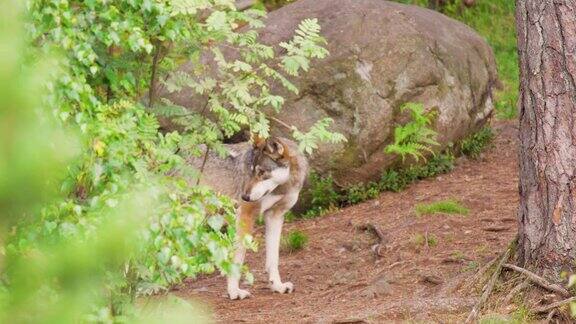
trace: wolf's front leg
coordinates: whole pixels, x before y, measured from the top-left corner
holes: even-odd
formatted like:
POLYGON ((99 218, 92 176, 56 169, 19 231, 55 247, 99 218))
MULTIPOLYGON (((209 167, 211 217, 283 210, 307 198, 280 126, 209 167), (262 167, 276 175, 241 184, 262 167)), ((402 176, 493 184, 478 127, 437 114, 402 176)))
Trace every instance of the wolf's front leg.
POLYGON ((280 212, 271 210, 267 212, 265 221, 266 223, 266 270, 269 275, 269 281, 271 290, 280 293, 290 293, 294 290, 292 282, 282 282, 279 271, 279 251, 281 234, 284 218, 284 211, 280 212))
MULTIPOLYGON (((242 203, 239 208, 236 224, 235 252, 233 262, 242 266, 244 261, 246 250, 242 242, 245 235, 252 233, 254 223, 255 215, 259 210, 259 206, 255 206, 255 204, 249 203, 242 203)), ((227 278, 227 289, 230 299, 243 299, 250 296, 250 293, 246 290, 240 289, 239 285, 241 273, 229 275, 227 278)))
MULTIPOLYGON (((246 290, 240 289, 239 285, 240 277, 240 273, 235 275, 229 275, 227 278, 227 291, 230 299, 243 299, 250 296, 250 293, 246 290)), ((240 245, 236 247, 236 251, 234 257, 234 263, 242 265, 246 250, 240 242, 240 245)))

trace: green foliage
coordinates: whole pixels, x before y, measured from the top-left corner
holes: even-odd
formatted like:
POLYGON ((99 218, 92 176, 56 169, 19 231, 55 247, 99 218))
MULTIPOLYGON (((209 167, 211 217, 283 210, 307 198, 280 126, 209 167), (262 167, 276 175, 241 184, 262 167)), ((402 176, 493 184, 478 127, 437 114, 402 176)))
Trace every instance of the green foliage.
POLYGON ((378 182, 370 182, 367 184, 358 184, 343 188, 338 189, 331 176, 322 177, 317 174, 312 173, 309 179, 310 187, 303 196, 310 196, 311 207, 304 213, 300 216, 303 218, 314 218, 335 211, 340 207, 356 204, 367 200, 376 198, 381 192, 388 191, 397 192, 403 190, 412 183, 418 180, 446 173, 450 171, 454 168, 454 156, 449 151, 432 156, 425 165, 413 165, 407 168, 401 169, 390 169, 383 171, 381 178, 378 182))
MULTIPOLYGON (((276 58, 272 47, 258 42, 256 29, 263 26, 264 13, 258 10, 236 11, 233 0, 204 1, 188 0, 145 0, 93 1, 31 0, 24 15, 8 9, 0 13, 0 42, 10 51, 3 51, 0 63, 1 136, 8 135, 9 145, 0 147, 0 204, 3 213, 0 226, 12 229, 6 236, 1 227, 0 267, 0 309, 7 319, 43 319, 54 322, 78 322, 80 317, 99 322, 124 321, 131 316, 131 304, 136 296, 161 291, 185 278, 219 270, 223 275, 248 271, 231 261, 235 228, 224 224, 234 224, 234 209, 232 201, 205 188, 192 185, 197 172, 189 166, 178 152, 200 153, 197 144, 205 144, 223 154, 222 139, 246 128, 265 137, 269 132, 268 116, 262 111, 268 108, 278 112, 284 99, 271 92, 269 82, 276 82, 293 92, 298 91, 288 78, 308 70, 311 60, 328 55, 316 19, 306 19, 298 27, 292 40, 280 44, 287 52, 276 58), (217 117, 214 121, 206 118, 202 108, 193 113, 166 101, 159 101, 149 89, 166 79, 165 86, 173 91, 188 88, 194 93, 207 96, 207 101, 200 104, 217 117), (171 116, 183 125, 183 132, 161 133, 157 117, 152 111, 171 116), (216 64, 214 72, 198 62, 200 56, 211 52, 216 64), (189 73, 170 74, 178 64, 191 59, 193 68, 189 73), (16 19, 26 18, 26 34, 16 19), (145 96, 149 99, 146 107, 139 102, 145 96)), ((331 120, 322 120, 305 133, 291 127, 302 150, 311 153, 319 139, 334 142, 345 139, 327 130, 331 120)), ((247 236, 242 243, 254 250, 255 242, 247 236)))
MULTIPOLYGON (((87 132, 97 132, 90 124, 80 132, 51 118, 59 111, 51 111, 43 99, 54 90, 46 86, 57 72, 54 68, 56 58, 29 47, 20 18, 22 9, 13 1, 5 4, 0 14, 0 42, 2 46, 0 65, 0 157, 0 244, 0 323, 40 322, 51 323, 112 322, 121 307, 117 292, 124 287, 131 268, 126 261, 135 254, 140 235, 157 204, 159 193, 150 189, 162 187, 154 178, 146 187, 135 186, 130 188, 108 187, 102 191, 113 190, 115 194, 108 193, 88 201, 84 189, 76 191, 64 186, 58 190, 64 178, 80 175, 77 171, 83 162, 81 153, 85 149, 93 154, 98 150, 104 156, 103 145, 88 140, 87 132), (87 200, 82 205, 71 201, 76 194, 87 200), (57 212, 61 218, 59 222, 52 221, 57 212), (80 215, 83 222, 74 222, 80 215)), ((116 320, 129 321, 132 314, 138 315, 139 309, 129 310, 124 306, 124 318, 116 316, 116 320)), ((193 313, 184 312, 189 321, 194 318, 193 313)), ((183 314, 180 309, 172 308, 173 313, 183 314)))
MULTIPOLYGON (((476 1, 474 5, 470 7, 465 6, 462 0, 455 0, 448 6, 441 8, 443 13, 470 26, 486 39, 494 51, 500 80, 503 86, 496 94, 495 106, 498 117, 502 119, 514 119, 517 115, 517 105, 519 82, 519 74, 515 24, 515 2, 507 0, 476 1)), ((424 6, 428 5, 426 0, 395 0, 399 2, 424 6)))
POLYGON ((337 206, 323 207, 312 206, 299 216, 300 217, 304 219, 312 219, 314 218, 323 216, 327 214, 333 213, 338 211, 339 209, 337 206))
POLYGON ((337 205, 339 202, 340 196, 338 192, 336 191, 333 177, 331 175, 324 177, 322 177, 318 174, 314 172, 311 172, 308 179, 310 186, 309 193, 312 198, 311 202, 312 206, 320 208, 328 208, 337 205))
MULTIPOLYGON (((228 12, 221 12, 215 19, 216 11, 207 20, 207 31, 218 31, 218 41, 237 54, 237 59, 228 59, 220 47, 206 46, 217 65, 217 71, 210 71, 199 61, 200 55, 194 56, 191 72, 179 72, 171 76, 166 82, 167 89, 172 92, 188 89, 203 99, 197 100, 198 106, 192 108, 192 112, 165 99, 155 105, 155 111, 170 118, 183 129, 187 136, 188 143, 193 144, 203 143, 224 154, 221 143, 224 138, 230 137, 242 130, 247 128, 263 137, 269 137, 270 125, 265 110, 278 112, 284 102, 283 97, 271 93, 271 82, 275 82, 291 92, 298 93, 297 89, 288 78, 309 70, 311 58, 325 58, 329 54, 324 47, 325 41, 320 35, 320 27, 315 19, 306 19, 299 24, 291 41, 279 43, 284 50, 284 54, 276 57, 272 46, 257 43, 257 34, 254 30, 238 34, 230 29, 241 21, 249 21, 250 25, 261 26, 261 21, 257 19, 263 12, 248 10, 244 13, 234 12, 228 16, 228 12), (211 112, 212 118, 206 118, 207 112, 211 112)), ((333 121, 329 117, 318 121, 307 132, 303 132, 274 118, 274 120, 292 131, 293 138, 298 141, 300 150, 310 154, 316 149, 319 141, 336 143, 347 140, 340 134, 331 132, 327 129, 333 121)), ((197 45, 202 48, 202 44, 197 45)))
POLYGON ((291 253, 295 252, 304 248, 308 241, 308 236, 304 233, 300 231, 295 230, 290 232, 284 237, 282 238, 281 245, 281 250, 286 252, 291 253))
POLYGON ((446 214, 468 215, 469 209, 464 206, 459 202, 453 199, 443 200, 427 204, 417 204, 415 208, 416 214, 418 216, 435 214, 439 213, 446 214))
POLYGON ((534 322, 534 315, 532 312, 531 307, 523 303, 518 306, 518 307, 512 314, 512 323, 527 323, 534 322))
POLYGON ((481 152, 485 150, 488 145, 493 141, 494 137, 494 133, 490 127, 486 126, 479 131, 464 139, 460 144, 460 149, 463 154, 471 158, 476 159, 479 157, 481 152))
POLYGON ((347 204, 353 205, 364 201, 376 198, 380 193, 380 187, 378 183, 372 182, 367 183, 369 184, 358 183, 360 184, 353 185, 345 189, 344 196, 347 204))
POLYGON ((401 107, 401 112, 409 111, 412 120, 404 125, 395 127, 394 132, 394 142, 385 148, 385 153, 392 153, 400 155, 404 161, 406 155, 411 155, 417 162, 421 158, 425 159, 424 152, 434 153, 430 147, 440 145, 436 140, 437 133, 431 128, 430 128, 434 117, 434 113, 426 113, 422 104, 408 103, 401 107))
MULTIPOLYGON (((450 152, 450 147, 445 153, 435 154, 423 165, 416 164, 404 169, 393 169, 385 170, 378 182, 360 183, 338 190, 331 175, 322 177, 315 173, 311 174, 309 180, 309 190, 303 195, 310 197, 310 208, 301 216, 305 218, 314 218, 325 214, 339 206, 353 205, 367 200, 376 198, 382 191, 392 191, 397 192, 402 190, 415 181, 451 171, 454 166, 454 157, 450 152)), ((435 139, 437 133, 430 128, 432 121, 433 113, 426 114, 422 105, 416 104, 407 104, 401 108, 404 111, 408 110, 412 120, 404 125, 397 126, 394 131, 394 143, 386 146, 386 152, 400 154, 404 160, 405 155, 412 155, 416 161, 424 157, 424 151, 433 152, 430 146, 438 144, 435 139)), ((475 148, 485 136, 479 136, 468 141, 466 147, 475 148)))

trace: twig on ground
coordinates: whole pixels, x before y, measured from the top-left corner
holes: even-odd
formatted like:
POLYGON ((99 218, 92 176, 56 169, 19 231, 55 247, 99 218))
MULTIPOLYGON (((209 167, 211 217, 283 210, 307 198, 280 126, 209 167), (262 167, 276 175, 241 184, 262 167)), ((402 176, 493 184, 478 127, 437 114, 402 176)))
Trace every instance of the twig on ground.
POLYGON ((504 304, 509 304, 514 296, 515 296, 523 290, 527 288, 529 286, 530 282, 530 280, 528 279, 526 279, 520 283, 513 288, 504 299, 504 304))
POLYGON ((553 318, 555 315, 557 311, 558 310, 554 309, 553 310, 548 313, 550 314, 548 314, 546 319, 546 323, 551 323, 553 318))
POLYGON ((378 225, 370 223, 365 223, 367 224, 358 225, 357 224, 356 229, 364 231, 370 231, 372 232, 378 237, 379 241, 374 247, 373 245, 373 250, 377 256, 382 257, 383 255, 381 252, 383 246, 387 241, 386 237, 383 231, 378 225))
POLYGON ((389 270, 401 264, 403 264, 407 262, 405 261, 397 261, 399 262, 395 262, 390 265, 386 267, 386 270, 389 270))
POLYGON ((557 308, 567 304, 571 302, 576 301, 576 297, 571 297, 557 302, 538 308, 533 312, 538 313, 543 313, 547 312, 551 310, 555 310, 557 308))
POLYGON ((503 266, 505 262, 509 259, 511 252, 511 248, 508 248, 504 255, 500 260, 497 265, 495 270, 486 287, 480 299, 474 307, 467 318, 465 323, 472 323, 477 317, 483 305, 487 300, 491 293, 497 281, 503 266))
POLYGON ((512 264, 504 264, 503 267, 508 269, 513 270, 525 275, 531 281, 536 284, 550 291, 556 292, 564 297, 570 297, 571 295, 569 291, 559 285, 550 283, 550 282, 534 273, 523 268, 512 264))
POLYGON ((338 324, 343 324, 362 323, 368 323, 365 319, 359 318, 348 318, 350 319, 345 319, 335 320, 331 323, 338 324))
POLYGON ((464 289, 468 290, 486 273, 488 269, 490 269, 493 265, 499 258, 495 257, 487 263, 481 268, 476 273, 469 282, 465 285, 464 289))

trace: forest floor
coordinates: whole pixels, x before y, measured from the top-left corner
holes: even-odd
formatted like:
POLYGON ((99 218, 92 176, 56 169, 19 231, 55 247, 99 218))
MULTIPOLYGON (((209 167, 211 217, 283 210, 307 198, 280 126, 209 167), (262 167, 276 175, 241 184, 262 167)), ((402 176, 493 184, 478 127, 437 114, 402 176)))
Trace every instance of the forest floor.
MULTIPOLYGON (((309 242, 304 249, 290 254, 282 253, 280 270, 283 280, 294 282, 296 292, 286 295, 271 293, 267 287, 267 277, 264 271, 264 247, 262 243, 258 253, 248 253, 247 261, 255 277, 254 286, 250 287, 252 298, 234 302, 226 298, 225 278, 218 275, 207 276, 185 282, 172 292, 178 296, 207 305, 217 322, 280 323, 304 322, 343 323, 372 323, 394 321, 463 322, 479 297, 480 291, 470 283, 479 268, 502 253, 513 239, 517 231, 516 218, 518 195, 516 122, 493 122, 496 137, 493 143, 477 160, 458 158, 456 168, 451 173, 420 181, 399 193, 384 192, 376 199, 312 220, 299 220, 285 225, 284 233, 297 229, 307 234, 309 242), (414 210, 415 204, 432 202, 446 199, 456 199, 471 210, 467 216, 442 214, 417 216, 414 210), (369 231, 357 229, 364 224, 375 224, 383 230, 386 241, 378 257, 371 247, 379 240, 369 231)), ((258 227, 256 237, 262 242, 263 228, 258 227)))

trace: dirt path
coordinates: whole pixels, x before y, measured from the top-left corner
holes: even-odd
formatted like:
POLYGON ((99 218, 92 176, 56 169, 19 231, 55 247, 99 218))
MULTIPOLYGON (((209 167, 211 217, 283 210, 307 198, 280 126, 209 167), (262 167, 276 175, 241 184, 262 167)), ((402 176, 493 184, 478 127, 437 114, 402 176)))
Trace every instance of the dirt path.
MULTIPOLYGON (((253 298, 240 301, 230 301, 225 298, 225 278, 215 275, 187 282, 174 292, 179 296, 208 304, 214 312, 215 319, 222 322, 276 322, 280 323, 303 322, 373 322, 415 320, 446 322, 458 322, 464 319, 476 300, 475 293, 462 288, 479 267, 503 251, 516 233, 517 183, 516 128, 513 122, 498 122, 493 126, 497 135, 494 144, 478 161, 460 160, 452 173, 422 181, 399 193, 384 193, 378 198, 318 219, 298 221, 286 225, 285 230, 299 229, 307 234, 310 240, 305 249, 292 254, 281 255, 281 271, 284 280, 292 281, 297 291, 290 295, 273 294, 268 289, 264 269, 264 248, 246 259, 257 279, 251 290, 253 298), (451 198, 459 200, 471 210, 467 217, 446 215, 415 217, 414 204, 451 198), (376 239, 370 232, 355 230, 354 224, 377 223, 388 237, 388 243, 383 251, 383 257, 377 258, 371 248, 376 239), (436 237, 437 245, 428 247, 418 241, 418 236, 436 237)), ((262 227, 257 234, 262 241, 262 227)))

